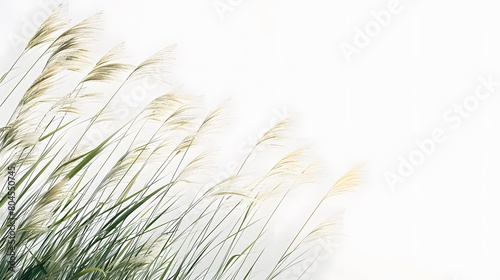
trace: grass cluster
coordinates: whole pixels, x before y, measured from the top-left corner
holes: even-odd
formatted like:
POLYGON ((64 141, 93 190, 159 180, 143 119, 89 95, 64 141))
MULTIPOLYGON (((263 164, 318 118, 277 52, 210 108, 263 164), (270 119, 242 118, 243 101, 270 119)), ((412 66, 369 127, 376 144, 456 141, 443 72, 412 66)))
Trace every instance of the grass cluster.
POLYGON ((256 150, 281 145, 289 120, 282 120, 264 133, 246 159, 242 158, 236 173, 213 183, 209 175, 217 170, 215 144, 209 139, 220 133, 225 114, 226 102, 211 110, 205 109, 201 98, 175 91, 156 96, 145 106, 97 143, 85 142, 85 136, 100 123, 113 122, 118 110, 111 105, 114 98, 129 85, 146 78, 163 81, 171 58, 172 47, 165 48, 137 65, 124 63, 123 46, 119 45, 95 60, 89 44, 94 43, 99 14, 72 26, 57 8, 39 28, 12 66, 0 79, 0 108, 3 114, 13 112, 0 131, 0 177, 3 183, 0 199, 0 211, 2 215, 0 279, 242 279, 276 279, 303 260, 309 244, 336 233, 337 216, 316 226, 310 225, 317 210, 331 197, 350 190, 359 183, 359 170, 355 169, 344 175, 327 191, 296 232, 291 233, 285 247, 267 242, 270 223, 290 191, 314 181, 318 175, 316 165, 309 160, 304 149, 296 150, 279 159, 263 173, 248 170, 247 159, 256 150), (8 227, 6 220, 9 199, 16 199, 15 272, 10 272, 6 256, 8 227), (16 185, 15 198, 7 195, 7 177, 14 168, 16 185), (34 57, 33 61, 19 73, 19 62, 34 57))

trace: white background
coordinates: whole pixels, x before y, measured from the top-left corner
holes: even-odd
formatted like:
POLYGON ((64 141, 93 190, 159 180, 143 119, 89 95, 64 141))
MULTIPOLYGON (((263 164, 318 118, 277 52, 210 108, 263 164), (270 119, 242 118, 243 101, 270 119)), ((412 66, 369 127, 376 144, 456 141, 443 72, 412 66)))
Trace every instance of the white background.
MULTIPOLYGON (((366 163, 369 175, 359 193, 346 204, 345 238, 343 244, 312 278, 317 279, 357 280, 428 279, 453 280, 500 279, 500 218, 499 163, 500 88, 484 101, 456 128, 442 116, 475 92, 480 78, 491 76, 500 82, 500 22, 498 1, 489 0, 463 1, 400 0, 401 11, 391 16, 390 22, 348 61, 340 48, 343 43, 354 45, 357 28, 364 30, 374 18, 371 12, 387 9, 390 0, 299 1, 295 0, 188 1, 179 0, 137 1, 69 0, 68 15, 76 22, 103 9, 105 36, 101 43, 103 51, 124 40, 128 51, 138 61, 167 45, 178 44, 170 82, 192 93, 204 95, 210 105, 232 97, 237 125, 232 128, 242 135, 240 141, 274 117, 273 112, 287 110, 298 122, 298 135, 311 144, 330 172, 329 178, 333 180, 355 164, 366 163), (444 129, 446 137, 413 173, 392 189, 384 177, 389 172, 397 174, 400 157, 407 158, 418 148, 414 141, 430 137, 436 128, 444 129), (213 7, 218 2, 232 4, 231 9, 222 14, 213 7)), ((0 5, 2 73, 20 50, 11 41, 13 34, 22 35, 22 29, 44 5, 37 1, 1 0, 0 5)))

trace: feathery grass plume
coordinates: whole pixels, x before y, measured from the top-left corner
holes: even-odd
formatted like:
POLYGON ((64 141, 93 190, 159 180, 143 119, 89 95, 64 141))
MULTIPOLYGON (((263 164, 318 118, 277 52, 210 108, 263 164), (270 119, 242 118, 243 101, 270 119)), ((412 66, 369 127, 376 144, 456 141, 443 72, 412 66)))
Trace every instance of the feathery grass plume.
POLYGON ((188 132, 192 132, 196 127, 197 121, 200 115, 199 108, 199 103, 195 102, 190 102, 185 104, 178 108, 168 116, 168 117, 161 126, 161 130, 184 130, 188 132))
MULTIPOLYGON (((124 44, 120 43, 105 54, 100 59, 80 82, 75 89, 64 96, 56 103, 51 108, 50 112, 65 113, 71 113, 76 114, 81 112, 79 108, 84 103, 96 102, 100 95, 95 92, 88 92, 84 86, 85 83, 90 82, 100 82, 107 83, 116 81, 121 79, 122 74, 130 70, 133 66, 127 63, 119 62, 124 56, 124 44)), ((113 116, 105 117, 103 116, 96 121, 100 122, 113 120, 113 116)))
MULTIPOLYGON (((101 16, 98 14, 68 29, 54 39, 48 48, 38 58, 19 80, 0 104, 2 107, 31 71, 46 54, 50 55, 46 62, 44 69, 57 68, 62 72, 63 69, 73 71, 79 71, 89 63, 87 55, 88 51, 84 43, 90 41, 95 31, 95 27, 89 23, 95 23, 101 16), (65 67, 61 69, 61 65, 65 67)), ((54 16, 49 21, 49 26, 45 26, 46 30, 41 32, 38 36, 33 38, 35 42, 41 39, 43 41, 50 40, 47 32, 51 33, 55 32, 54 28, 54 16)), ((26 49, 18 58, 7 72, 1 77, 0 82, 4 80, 19 60, 27 51, 26 49)), ((60 12, 56 9, 56 15, 60 12)), ((62 24, 59 28, 64 26, 62 24)))
POLYGON ((153 99, 144 109, 145 118, 149 120, 154 120, 159 122, 163 122, 169 116, 174 112, 187 103, 195 101, 194 97, 189 95, 183 94, 177 91, 172 91, 174 92, 169 92, 153 99))
POLYGON ((53 67, 58 67, 60 72, 63 69, 76 72, 81 71, 91 65, 90 51, 86 45, 87 41, 81 39, 83 38, 77 36, 73 36, 68 38, 59 44, 50 55, 45 68, 50 69, 53 67))
POLYGON ((250 181, 250 175, 235 175, 227 178, 219 182, 209 189, 208 194, 211 197, 230 195, 231 196, 237 196, 240 198, 251 198, 251 193, 250 195, 252 189, 255 185, 255 181, 250 181))
POLYGON ((298 180, 299 177, 305 176, 304 172, 308 159, 307 154, 308 148, 302 147, 295 150, 286 155, 273 165, 265 175, 258 179, 254 180, 250 196, 254 197, 256 202, 264 201, 272 198, 281 197, 286 192, 299 185, 298 180), (283 186, 287 186, 284 188, 280 188, 283 186))
POLYGON ((59 98, 51 107, 47 115, 57 115, 58 113, 71 114, 78 116, 83 115, 82 106, 84 104, 97 103, 99 99, 102 95, 96 92, 89 91, 84 87, 80 87, 79 89, 71 92, 59 98))
POLYGON ((211 134, 212 132, 223 124, 225 117, 224 113, 227 108, 228 101, 223 102, 214 109, 208 113, 195 130, 189 135, 185 136, 175 149, 175 153, 178 154, 185 152, 191 147, 196 146, 197 143, 202 140, 204 136, 211 134))
POLYGON ((281 256, 277 264, 268 275, 266 279, 273 279, 277 277, 287 270, 301 262, 297 260, 301 255, 295 257, 290 260, 290 258, 297 254, 303 242, 296 243, 299 237, 323 203, 328 199, 334 196, 350 192, 360 185, 363 173, 364 166, 360 165, 360 166, 355 167, 341 177, 328 191, 310 214, 307 219, 303 224, 281 256))
POLYGON ((26 47, 26 50, 30 50, 37 46, 49 43, 56 39, 55 34, 62 29, 68 24, 68 20, 64 19, 62 16, 62 10, 63 6, 61 3, 57 8, 53 10, 49 17, 44 21, 29 41, 26 47))
POLYGON ((67 193, 65 187, 68 182, 67 178, 63 180, 51 187, 42 195, 38 198, 35 204, 27 215, 24 221, 21 222, 19 232, 24 233, 25 231, 26 235, 20 242, 26 242, 41 235, 42 234, 47 232, 49 228, 47 224, 52 217, 54 208, 56 203, 61 201, 65 198, 67 193))
POLYGON ((88 18, 68 29, 60 35, 54 40, 49 48, 50 54, 45 65, 45 69, 49 69, 53 67, 58 67, 60 72, 63 69, 78 72, 90 66, 91 62, 90 51, 88 47, 90 41, 91 43, 95 36, 95 31, 98 30, 97 23, 101 21, 102 12, 88 18))
POLYGON ((162 81, 166 74, 168 74, 168 68, 169 62, 173 61, 172 54, 175 49, 176 49, 177 45, 171 45, 159 51, 148 58, 138 65, 132 72, 130 76, 130 80, 138 79, 142 77, 146 77, 156 79, 162 81))
POLYGON ((51 47, 56 49, 59 48, 66 43, 69 39, 77 38, 82 41, 77 41, 83 43, 87 40, 87 41, 95 38, 95 32, 99 29, 98 25, 102 20, 102 12, 99 12, 69 28, 61 34, 52 42, 51 47))
POLYGON ((216 150, 212 149, 208 149, 197 156, 191 161, 187 164, 184 167, 179 173, 177 177, 176 181, 181 182, 185 182, 192 183, 191 178, 193 176, 200 175, 200 173, 205 173, 210 171, 214 171, 213 165, 212 167, 210 163, 213 162, 215 155, 216 150))
POLYGON ((351 192, 357 187, 361 184, 363 175, 364 166, 359 166, 355 167, 343 175, 331 188, 327 194, 327 197, 330 197, 348 192, 351 192))
POLYGON ((324 168, 319 164, 315 162, 312 162, 305 167, 297 178, 293 187, 311 184, 319 183, 319 178, 320 178, 324 176, 324 168))
MULTIPOLYGON (((31 101, 38 100, 44 102, 45 97, 56 84, 56 78, 60 73, 59 68, 53 67, 45 70, 33 83, 28 89, 21 100, 21 105, 25 105, 32 102, 31 106, 35 106, 36 102, 31 101)), ((32 107, 26 106, 27 110, 32 109, 32 107)))
POLYGON ((230 101, 229 99, 220 103, 216 108, 209 112, 201 124, 198 130, 197 135, 204 135, 213 133, 217 133, 218 129, 219 129, 226 125, 229 117, 228 115, 228 111, 230 108, 230 101))
MULTIPOLYGON (((176 280, 199 279, 274 279, 302 259, 301 249, 308 251, 305 245, 335 234, 336 219, 326 221, 306 234, 311 219, 327 198, 350 191, 360 180, 356 169, 343 176, 309 214, 299 231, 290 233, 294 237, 288 248, 283 250, 268 241, 270 225, 290 193, 298 187, 320 181, 319 168, 309 159, 307 149, 303 148, 290 152, 285 142, 290 119, 280 121, 263 134, 246 158, 238 158, 236 166, 219 166, 215 159, 221 151, 213 137, 223 134, 228 118, 228 100, 211 110, 207 110, 201 97, 183 93, 177 88, 158 96, 151 96, 152 101, 118 126, 106 127, 103 138, 85 144, 84 138, 98 128, 97 123, 115 120, 116 110, 109 105, 125 84, 138 79, 149 78, 164 81, 175 46, 167 47, 148 58, 134 68, 124 61, 124 46, 120 44, 94 60, 95 55, 89 46, 98 28, 100 13, 66 29, 60 7, 43 23, 24 51, 47 44, 47 50, 33 64, 7 95, 16 94, 20 101, 11 117, 0 131, 0 178, 4 182, 0 191, 0 207, 7 210, 7 171, 9 167, 16 167, 16 208, 13 214, 17 220, 16 251, 16 271, 10 274, 10 265, 5 257, 0 259, 0 278, 25 279, 117 279, 163 279, 176 280), (259 168, 242 171, 254 150, 279 146, 285 155, 264 171, 259 168), (82 106, 90 102, 107 102, 103 106, 99 103, 97 113, 82 106), (33 80, 28 80, 28 74, 39 64, 44 67, 33 80), (270 251, 278 251, 284 255, 275 259, 268 257, 270 251), (119 83, 118 89, 110 89, 102 83, 119 83), (20 92, 20 84, 26 84, 27 90, 20 92), (99 100, 98 95, 106 95, 106 100, 99 100), (63 89, 61 85, 70 86, 70 90, 63 89)), ((5 253, 9 245, 7 220, 0 227, 0 251, 5 253)), ((0 109, 7 109, 2 101, 0 109)))
POLYGON ((103 56, 96 64, 92 70, 83 78, 82 83, 90 81, 108 82, 112 82, 118 80, 124 72, 131 70, 133 66, 129 64, 117 62, 121 60, 123 56, 124 50, 124 44, 120 43, 103 56))
POLYGON ((139 265, 146 265, 151 263, 157 258, 160 253, 162 248, 165 244, 169 237, 162 235, 157 238, 152 242, 148 242, 142 246, 141 246, 139 251, 136 256, 132 257, 129 262, 133 264, 139 265))
POLYGON ((275 145, 279 147, 281 146, 279 142, 282 140, 285 134, 288 130, 291 123, 291 119, 289 118, 285 118, 277 123, 267 131, 264 134, 260 139, 255 146, 258 147, 264 145, 275 145))
POLYGON ((302 242, 304 245, 315 242, 315 241, 319 241, 338 236, 341 234, 342 227, 342 223, 344 218, 343 215, 337 215, 332 217, 327 220, 322 222, 306 235, 306 236, 302 242))
POLYGON ((254 145, 251 150, 243 161, 243 162, 237 172, 237 174, 241 172, 243 168, 246 163, 257 149, 263 148, 267 145, 272 147, 273 146, 279 147, 283 146, 277 143, 284 140, 287 131, 289 131, 291 120, 290 118, 285 118, 274 125, 263 134, 260 138, 254 145))
POLYGON ((8 70, 0 77, 0 84, 2 84, 5 79, 10 73, 14 68, 21 58, 30 50, 38 46, 43 45, 49 43, 55 39, 56 33, 65 27, 68 21, 62 18, 62 3, 59 6, 55 8, 46 20, 40 26, 32 37, 28 42, 24 50, 18 57, 8 70))
MULTIPOLYGON (((323 170, 319 164, 314 162, 306 165, 302 165, 300 171, 297 165, 297 170, 293 170, 289 169, 287 173, 279 174, 278 180, 274 180, 272 185, 270 189, 264 191, 257 194, 257 200, 262 200, 271 199, 281 197, 286 194, 285 193, 297 188, 308 185, 317 184, 320 182, 320 178, 324 176, 323 170)), ((294 154, 295 152, 291 153, 294 154)))
POLYGON ((144 153, 145 149, 145 146, 141 146, 128 151, 120 158, 118 160, 115 164, 105 176, 100 183, 98 190, 114 183, 117 183, 123 179, 123 178, 128 172, 132 166, 138 164, 142 163, 146 161, 149 155, 144 153))
POLYGON ((289 174, 296 175, 301 173, 304 168, 307 161, 306 152, 307 154, 307 148, 303 147, 292 152, 288 154, 275 164, 268 173, 268 176, 282 176, 285 174, 289 174))

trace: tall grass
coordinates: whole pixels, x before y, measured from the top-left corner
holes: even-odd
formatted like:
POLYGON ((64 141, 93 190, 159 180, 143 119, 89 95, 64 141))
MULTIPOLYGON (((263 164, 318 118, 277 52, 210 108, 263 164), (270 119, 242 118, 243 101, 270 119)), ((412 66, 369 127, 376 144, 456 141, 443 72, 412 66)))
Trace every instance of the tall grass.
POLYGON ((305 221, 296 221, 302 225, 283 246, 268 242, 270 224, 291 190, 314 182, 318 174, 317 166, 308 159, 306 150, 298 149, 279 159, 264 172, 249 170, 248 159, 256 150, 273 148, 287 142, 283 137, 290 120, 282 120, 267 131, 230 176, 212 183, 209 175, 219 169, 215 158, 218 152, 212 135, 220 134, 225 120, 227 102, 207 112, 200 97, 184 94, 175 90, 158 96, 98 142, 90 144, 85 141, 85 136, 100 123, 113 121, 116 116, 112 101, 128 85, 146 78, 163 79, 174 47, 167 47, 135 66, 124 62, 123 45, 119 45, 97 60, 90 49, 99 21, 99 14, 70 27, 59 7, 40 27, 19 57, 1 78, 0 97, 2 114, 13 108, 11 116, 0 130, 0 177, 3 183, 0 206, 4 222, 8 213, 7 201, 14 199, 16 203, 15 272, 10 272, 6 256, 8 227, 5 221, 0 229, 2 258, 0 262, 0 274, 3 279, 275 279, 305 259, 307 245, 334 233, 339 220, 334 217, 315 226, 311 224, 318 209, 334 196, 349 191, 359 183, 359 169, 354 169, 334 183, 305 221), (14 198, 7 196, 7 178, 11 169, 15 169, 16 190, 14 198), (34 56, 29 67, 16 74, 18 62, 34 56))

